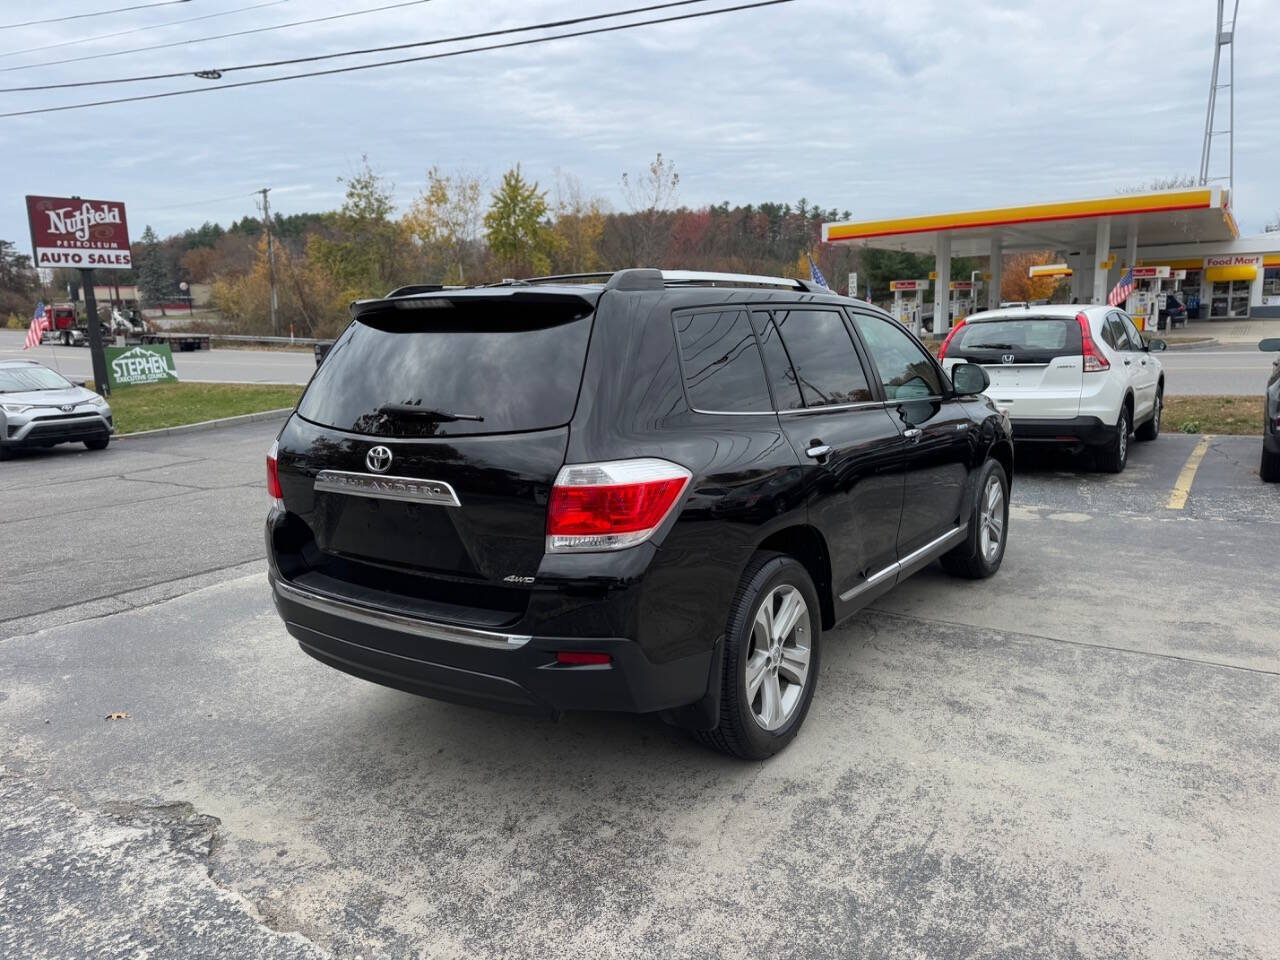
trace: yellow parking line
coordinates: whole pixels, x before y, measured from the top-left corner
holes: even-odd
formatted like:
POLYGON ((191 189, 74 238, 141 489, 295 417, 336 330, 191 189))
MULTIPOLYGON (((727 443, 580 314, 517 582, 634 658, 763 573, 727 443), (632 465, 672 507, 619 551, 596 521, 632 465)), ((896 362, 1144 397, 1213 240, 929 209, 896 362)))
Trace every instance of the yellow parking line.
POLYGON ((1190 455, 1182 468, 1166 503, 1166 509, 1179 510, 1184 508, 1198 468, 1208 449, 1213 437, 1208 435, 1202 437, 1190 455))

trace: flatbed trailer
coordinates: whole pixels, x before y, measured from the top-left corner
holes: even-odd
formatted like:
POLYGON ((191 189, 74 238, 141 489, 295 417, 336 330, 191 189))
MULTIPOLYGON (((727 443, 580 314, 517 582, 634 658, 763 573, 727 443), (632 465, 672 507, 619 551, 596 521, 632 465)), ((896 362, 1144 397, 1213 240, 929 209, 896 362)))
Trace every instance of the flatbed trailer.
POLYGON ((210 334, 166 331, 158 331, 132 335, 127 338, 127 343, 160 344, 168 344, 173 351, 190 352, 200 350, 209 350, 211 346, 210 334))

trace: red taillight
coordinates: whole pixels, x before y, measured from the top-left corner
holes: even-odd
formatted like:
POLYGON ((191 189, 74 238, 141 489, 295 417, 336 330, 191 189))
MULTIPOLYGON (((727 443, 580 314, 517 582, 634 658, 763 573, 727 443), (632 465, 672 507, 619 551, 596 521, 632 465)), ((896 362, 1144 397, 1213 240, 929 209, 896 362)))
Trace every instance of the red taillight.
POLYGON ((546 550, 552 552, 598 551, 619 549, 635 545, 649 538, 671 512, 692 475, 684 468, 664 460, 645 458, 593 464, 564 465, 557 477, 548 503, 546 550))
POLYGON ((1087 315, 1082 312, 1075 315, 1080 328, 1082 343, 1083 368, 1085 372, 1103 372, 1109 369, 1110 363, 1099 351, 1093 339, 1087 315))
POLYGON ((283 497, 281 486, 279 481, 277 455, 278 443, 273 444, 266 458, 267 485, 269 496, 278 503, 282 503, 283 497))
POLYGON ((564 665, 582 666, 587 665, 608 665, 611 661, 611 656, 606 653, 575 651, 561 651, 557 653, 557 662, 564 665))
POLYGON ((938 359, 940 362, 945 359, 947 350, 952 340, 956 334, 965 324, 965 320, 961 319, 951 329, 944 340, 939 350, 938 359))

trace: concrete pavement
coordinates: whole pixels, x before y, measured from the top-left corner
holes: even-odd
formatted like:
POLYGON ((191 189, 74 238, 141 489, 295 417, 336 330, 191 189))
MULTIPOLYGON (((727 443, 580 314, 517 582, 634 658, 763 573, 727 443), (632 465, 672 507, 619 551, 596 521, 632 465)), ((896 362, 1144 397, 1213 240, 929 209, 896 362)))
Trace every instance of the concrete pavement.
MULTIPOLYGON (((148 945, 169 956, 496 957, 755 957, 1266 958, 1280 937, 1280 790, 1273 761, 1280 738, 1280 643, 1268 570, 1280 530, 1280 491, 1257 480, 1255 438, 1213 440, 1182 510, 1167 509, 1168 495, 1198 438, 1170 435, 1135 447, 1124 475, 1091 474, 1069 458, 1025 458, 1015 481, 1008 556, 998 577, 973 584, 928 569, 826 638, 820 684, 805 730, 791 748, 765 764, 742 764, 707 752, 652 718, 569 714, 559 724, 436 703, 355 680, 304 657, 278 624, 259 567, 241 566, 191 592, 0 639, 0 804, 0 956, 133 955, 148 945)), ((206 566, 235 561, 259 531, 265 503, 260 494, 213 517, 170 518, 169 537, 201 552, 206 566)), ((260 487, 262 426, 227 431, 205 469, 260 487)), ((184 467, 155 459, 197 455, 124 442, 110 478, 184 467)), ((119 506, 82 517, 81 534, 110 531, 119 506)), ((14 461, 18 480, 48 462, 14 461)), ((142 567, 138 588, 165 575, 142 567)))

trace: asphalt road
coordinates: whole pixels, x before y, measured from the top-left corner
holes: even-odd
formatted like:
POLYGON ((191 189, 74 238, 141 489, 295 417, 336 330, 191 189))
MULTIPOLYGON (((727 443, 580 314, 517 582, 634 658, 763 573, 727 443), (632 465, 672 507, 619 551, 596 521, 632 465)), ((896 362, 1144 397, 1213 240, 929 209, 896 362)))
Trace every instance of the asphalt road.
MULTIPOLYGON (((307 383, 315 367, 314 356, 310 351, 223 349, 213 349, 208 351, 174 352, 176 370, 181 379, 199 382, 307 383)), ((56 369, 69 378, 84 380, 92 378, 92 365, 87 347, 69 347, 46 345, 24 351, 25 331, 0 330, 0 359, 30 358, 56 369)))
MULTIPOLYGON (((1204 349, 1170 350, 1159 356, 1167 372, 1168 395, 1261 395, 1274 357, 1238 344, 1204 349)), ((175 362, 181 379, 196 381, 306 383, 314 369, 313 355, 302 351, 240 350, 215 349, 175 354, 175 362)), ((43 346, 33 351, 22 351, 23 331, 0 330, 0 359, 27 356, 58 369, 66 376, 84 379, 92 377, 91 363, 87 349, 82 347, 43 346)))
POLYGON ((5 566, 30 577, 0 597, 0 956, 345 957, 1272 958, 1280 937, 1280 635, 1273 596, 1280 490, 1258 481, 1256 438, 1210 440, 1181 510, 1167 506, 1199 438, 1174 435, 1135 447, 1124 475, 1094 474, 1071 459, 1023 459, 1014 487, 1008 556, 997 578, 971 584, 929 568, 827 637, 819 689, 802 737, 773 761, 747 765, 709 753, 652 718, 571 714, 557 724, 431 702, 339 675, 302 655, 275 618, 260 568, 261 456, 276 426, 257 424, 202 437, 126 440, 95 456, 55 450, 0 466, 7 504, 0 536, 24 550, 5 566), (21 598, 61 582, 68 557, 85 561, 54 603, 21 598), (88 494, 110 489, 100 508, 64 517, 65 493, 88 494))

